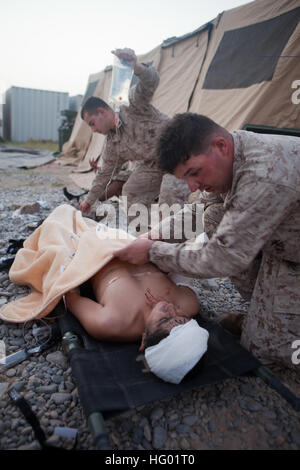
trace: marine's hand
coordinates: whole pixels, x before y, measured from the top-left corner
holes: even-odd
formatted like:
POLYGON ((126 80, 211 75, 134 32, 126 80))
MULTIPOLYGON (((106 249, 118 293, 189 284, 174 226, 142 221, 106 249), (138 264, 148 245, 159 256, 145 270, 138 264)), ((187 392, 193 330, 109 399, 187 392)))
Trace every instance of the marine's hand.
POLYGON ((158 231, 152 230, 150 231, 142 234, 137 238, 142 239, 149 239, 154 241, 157 240, 162 240, 162 238, 160 236, 158 231))
POLYGON ((130 263, 139 265, 149 263, 149 250, 153 242, 152 240, 140 238, 135 240, 123 249, 114 252, 114 256, 118 258, 122 261, 125 261, 130 263))
POLYGON ((87 201, 83 201, 80 205, 79 210, 83 213, 89 212, 89 211, 91 207, 91 206, 87 201))
POLYGON ((128 48, 125 48, 121 49, 117 49, 111 52, 115 55, 121 60, 123 59, 124 60, 128 63, 134 68, 137 62, 137 58, 135 53, 132 49, 128 48))

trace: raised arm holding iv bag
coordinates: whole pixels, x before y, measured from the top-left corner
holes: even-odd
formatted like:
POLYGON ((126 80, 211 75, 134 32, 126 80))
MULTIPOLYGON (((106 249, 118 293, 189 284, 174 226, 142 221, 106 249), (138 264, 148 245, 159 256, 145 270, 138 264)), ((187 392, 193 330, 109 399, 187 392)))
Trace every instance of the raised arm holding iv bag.
POLYGON ((121 105, 129 105, 129 94, 130 86, 134 70, 133 64, 131 64, 124 59, 119 57, 115 54, 114 59, 111 86, 108 100, 113 106, 115 113, 116 122, 116 126, 118 125, 120 108, 121 105))

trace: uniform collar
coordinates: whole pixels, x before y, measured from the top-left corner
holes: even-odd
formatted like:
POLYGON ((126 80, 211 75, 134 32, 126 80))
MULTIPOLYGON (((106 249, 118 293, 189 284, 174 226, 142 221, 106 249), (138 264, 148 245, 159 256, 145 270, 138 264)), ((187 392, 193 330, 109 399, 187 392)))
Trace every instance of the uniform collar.
POLYGON ((122 115, 122 111, 120 111, 119 117, 119 121, 117 127, 114 127, 116 128, 110 130, 108 134, 109 137, 112 138, 118 134, 122 130, 124 125, 123 122, 121 115, 122 115))
POLYGON ((224 193, 225 201, 225 207, 230 203, 231 199, 232 196, 235 190, 238 178, 238 172, 239 168, 243 165, 245 158, 243 151, 243 147, 242 142, 238 133, 239 132, 232 132, 231 135, 233 139, 234 145, 234 150, 233 171, 232 184, 230 190, 226 193, 226 197, 224 193))
POLYGON ((231 135, 233 137, 234 145, 234 151, 233 172, 233 177, 243 163, 245 159, 243 151, 243 147, 242 142, 240 136, 237 132, 232 132, 231 135))

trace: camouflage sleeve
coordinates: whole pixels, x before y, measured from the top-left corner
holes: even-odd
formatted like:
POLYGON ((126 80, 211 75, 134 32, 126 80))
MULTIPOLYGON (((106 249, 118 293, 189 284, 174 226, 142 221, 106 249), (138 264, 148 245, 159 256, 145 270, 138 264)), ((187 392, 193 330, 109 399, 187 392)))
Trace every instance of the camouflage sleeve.
POLYGON ((110 151, 109 146, 107 144, 101 157, 99 168, 93 181, 92 186, 85 200, 92 206, 95 202, 103 193, 110 179, 111 178, 118 173, 124 162, 120 158, 118 162, 118 156, 110 151))
POLYGON ((195 244, 186 242, 182 244, 170 244, 162 242, 154 242, 151 247, 149 255, 151 261, 164 271, 169 272, 179 272, 203 278, 232 276, 244 271, 269 239, 271 235, 280 225, 299 198, 299 194, 285 186, 280 186, 265 182, 262 184, 256 181, 252 181, 242 185, 241 191, 232 198, 231 204, 224 216, 217 230, 205 247, 200 248, 195 244))
POLYGON ((204 191, 200 192, 198 200, 204 205, 204 210, 211 205, 217 203, 224 203, 224 197, 223 199, 222 195, 215 195, 215 194, 204 191))
POLYGON ((145 69, 138 77, 138 84, 131 88, 129 96, 130 105, 131 105, 137 108, 141 108, 145 105, 149 104, 159 83, 159 76, 157 72, 154 68, 150 66, 145 69))

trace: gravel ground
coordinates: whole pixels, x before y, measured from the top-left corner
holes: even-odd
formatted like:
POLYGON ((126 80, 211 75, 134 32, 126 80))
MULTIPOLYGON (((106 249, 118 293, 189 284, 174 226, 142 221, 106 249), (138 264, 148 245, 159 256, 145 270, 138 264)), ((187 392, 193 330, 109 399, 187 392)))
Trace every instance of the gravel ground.
MULTIPOLYGON (((228 380, 187 392, 176 397, 149 404, 127 412, 106 422, 111 442, 114 448, 119 450, 152 449, 177 450, 216 449, 278 449, 295 450, 300 448, 299 415, 286 401, 257 377, 242 377, 228 380)), ((56 427, 69 427, 78 429, 78 449, 93 449, 93 444, 78 397, 77 389, 66 357, 59 344, 50 349, 6 371, 0 371, 0 449, 40 449, 30 426, 8 396, 7 392, 12 385, 28 400, 38 417, 49 442, 62 446, 70 446, 72 442, 66 438, 60 437, 54 432, 56 427)), ((47 165, 34 170, 16 170, 0 172, 1 195, 0 212, 1 227, 0 256, 5 256, 9 238, 26 238, 39 223, 58 205, 66 202, 62 190, 70 169, 53 165, 47 165), (39 209, 34 214, 22 214, 20 207, 39 202, 39 209)), ((214 279, 209 281, 196 281, 202 296, 201 309, 205 317, 213 319, 222 313, 232 310, 246 313, 247 306, 228 279, 214 279)), ((0 340, 5 341, 6 355, 35 342, 34 328, 45 326, 44 321, 35 321, 20 325, 0 321, 0 340)), ((26 294, 28 289, 11 283, 5 271, 0 271, 0 305, 26 294)), ((283 383, 299 396, 300 384, 300 374, 288 370, 276 369, 276 373, 283 383)))

